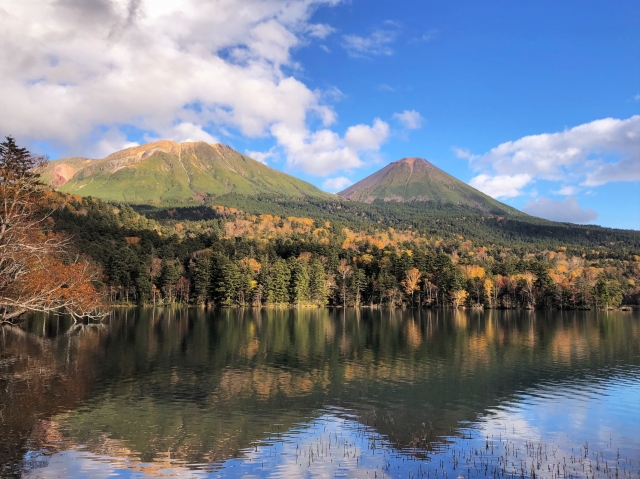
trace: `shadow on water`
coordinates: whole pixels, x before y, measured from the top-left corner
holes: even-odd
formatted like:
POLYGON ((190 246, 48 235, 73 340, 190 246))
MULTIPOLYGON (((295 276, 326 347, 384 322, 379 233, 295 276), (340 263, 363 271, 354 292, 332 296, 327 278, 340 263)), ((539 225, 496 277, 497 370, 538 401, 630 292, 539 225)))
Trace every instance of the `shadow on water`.
MULTIPOLYGON (((250 453, 263 457, 274 438, 288 437, 282 444, 306 440, 323 447, 329 447, 327 428, 335 434, 334 448, 342 436, 345 451, 352 440, 363 450, 384 442, 386 450, 403 451, 416 460, 480 433, 504 435, 499 426, 527 410, 527 405, 542 401, 560 408, 569 401, 588 399, 606 390, 610 378, 640 382, 640 319, 637 314, 580 312, 558 313, 501 311, 239 310, 205 311, 193 309, 122 309, 103 324, 74 326, 64 318, 31 317, 20 327, 5 327, 0 330, 0 457, 4 475, 20 475, 25 468, 35 471, 48 464, 51 454, 73 451, 92 454, 97 463, 126 458, 118 467, 131 470, 144 464, 147 473, 182 464, 197 472, 250 453)), ((640 423, 640 410, 631 410, 640 423)))

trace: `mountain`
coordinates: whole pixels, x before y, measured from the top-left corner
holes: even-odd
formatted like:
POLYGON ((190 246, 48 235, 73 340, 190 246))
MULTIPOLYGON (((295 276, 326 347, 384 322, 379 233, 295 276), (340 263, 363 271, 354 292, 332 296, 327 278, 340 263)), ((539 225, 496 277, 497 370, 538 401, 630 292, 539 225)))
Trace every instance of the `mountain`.
POLYGON ((524 215, 522 213, 486 195, 443 171, 422 158, 405 158, 392 163, 341 192, 337 194, 349 200, 370 203, 376 200, 403 202, 419 202, 449 204, 468 206, 487 213, 524 215))
POLYGON ((233 193, 244 195, 267 194, 302 198, 311 197, 326 198, 335 197, 301 180, 273 169, 234 150, 226 145, 201 142, 178 143, 164 140, 126 149, 112 154, 103 159, 69 158, 51 161, 42 175, 43 180, 62 192, 133 204, 202 204, 207 198, 233 193))

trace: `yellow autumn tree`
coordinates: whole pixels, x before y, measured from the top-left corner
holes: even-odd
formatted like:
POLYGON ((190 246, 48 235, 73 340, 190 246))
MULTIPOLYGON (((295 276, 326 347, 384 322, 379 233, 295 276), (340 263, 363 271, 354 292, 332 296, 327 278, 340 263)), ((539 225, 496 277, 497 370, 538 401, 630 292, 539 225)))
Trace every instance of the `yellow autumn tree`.
POLYGON ((485 278, 484 282, 483 283, 483 290, 485 299, 492 307, 493 303, 492 298, 492 293, 494 288, 494 284, 492 280, 489 278, 485 278))
POLYGON ((450 298, 454 307, 457 308, 464 304, 468 296, 468 292, 465 290, 460 290, 452 291, 450 294, 450 298))
POLYGON ((411 296, 411 303, 413 306, 414 298, 414 292, 419 290, 419 284, 421 276, 420 272, 417 268, 413 268, 405 272, 405 279, 402 281, 402 285, 406 294, 411 296))

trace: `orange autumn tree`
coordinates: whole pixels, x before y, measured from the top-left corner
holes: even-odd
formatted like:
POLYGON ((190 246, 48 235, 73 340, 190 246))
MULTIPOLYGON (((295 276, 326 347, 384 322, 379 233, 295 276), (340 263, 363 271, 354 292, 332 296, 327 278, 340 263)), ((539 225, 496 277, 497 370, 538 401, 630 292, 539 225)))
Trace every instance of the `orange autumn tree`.
POLYGON ((12 137, 7 137, 5 141, 0 143, 0 322, 10 322, 26 312, 67 312, 75 318, 86 316, 98 316, 103 302, 92 282, 95 272, 87 263, 68 258, 68 243, 65 238, 44 230, 49 216, 45 206, 47 195, 38 173, 44 165, 44 159, 31 154, 24 148, 18 147, 12 137))

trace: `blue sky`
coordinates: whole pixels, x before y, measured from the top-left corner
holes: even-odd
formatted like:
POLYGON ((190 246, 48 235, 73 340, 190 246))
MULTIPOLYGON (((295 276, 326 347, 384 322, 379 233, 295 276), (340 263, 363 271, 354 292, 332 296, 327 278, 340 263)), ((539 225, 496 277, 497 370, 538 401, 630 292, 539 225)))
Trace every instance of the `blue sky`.
POLYGON ((0 134, 10 134, 53 157, 76 155, 100 157, 125 146, 160 139, 220 141, 284 171, 331 190, 359 180, 392 161, 409 156, 423 157, 464 181, 513 206, 547 218, 640 230, 640 5, 637 1, 602 2, 598 1, 530 2, 447 2, 360 0, 183 0, 176 2, 141 0, 3 0, 1 22, 8 40, 0 61, 6 74, 0 82, 5 93, 0 105, 15 114, 0 121, 0 134))

